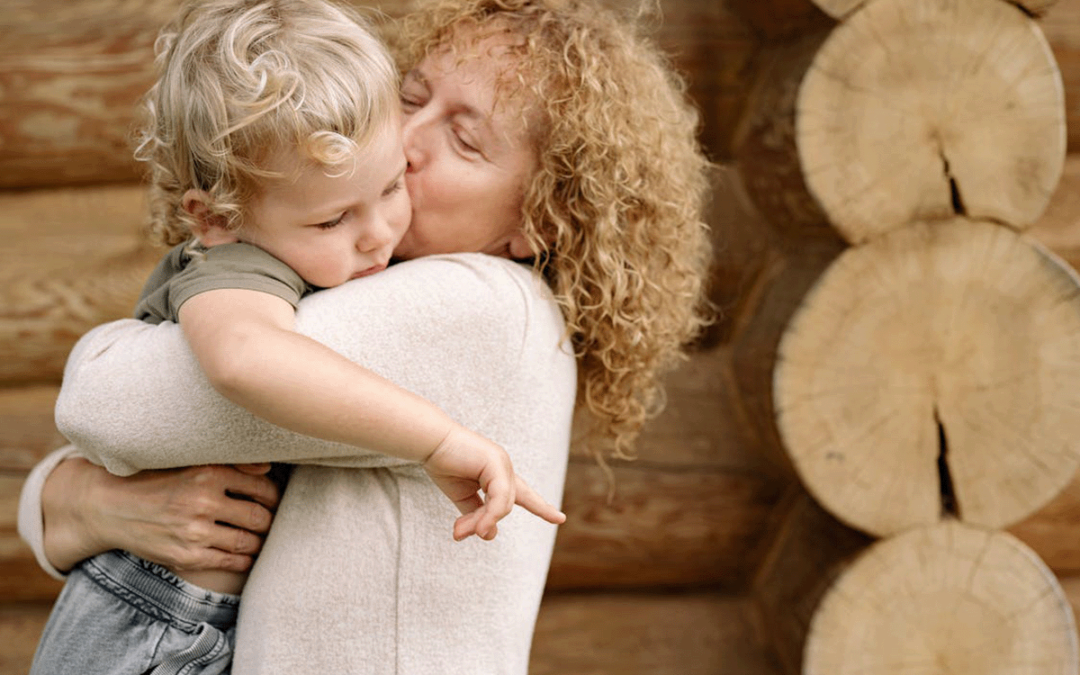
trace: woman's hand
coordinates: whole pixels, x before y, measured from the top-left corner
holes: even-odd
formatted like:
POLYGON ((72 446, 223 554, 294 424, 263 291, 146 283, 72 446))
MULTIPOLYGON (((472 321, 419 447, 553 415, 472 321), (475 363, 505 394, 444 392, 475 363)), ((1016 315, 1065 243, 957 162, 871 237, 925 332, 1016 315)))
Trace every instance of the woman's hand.
POLYGON ((52 471, 42 490, 45 555, 57 569, 68 570, 81 560, 116 547, 175 570, 219 570, 239 572, 248 570, 262 545, 262 536, 268 531, 280 496, 277 486, 266 475, 271 465, 205 466, 143 472, 127 477, 117 477, 81 458, 65 460, 52 471))
POLYGON ((548 522, 559 524, 565 522, 565 515, 528 486, 522 478, 514 473, 509 455, 497 444, 463 427, 455 426, 422 466, 433 481, 451 500, 463 515, 456 520, 453 532, 455 540, 462 540, 474 534, 486 540, 492 540, 497 534, 497 522, 510 513, 515 503, 548 522), (483 490, 484 498, 480 497, 479 490, 483 490))

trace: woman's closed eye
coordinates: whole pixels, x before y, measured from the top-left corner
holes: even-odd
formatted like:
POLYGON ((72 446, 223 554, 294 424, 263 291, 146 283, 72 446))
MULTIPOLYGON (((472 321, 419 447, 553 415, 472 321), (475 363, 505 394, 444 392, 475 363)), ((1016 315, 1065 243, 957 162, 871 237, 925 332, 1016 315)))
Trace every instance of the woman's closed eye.
POLYGON ((453 129, 452 134, 454 142, 464 153, 478 155, 482 154, 479 148, 479 144, 474 141, 470 135, 459 129, 453 129))

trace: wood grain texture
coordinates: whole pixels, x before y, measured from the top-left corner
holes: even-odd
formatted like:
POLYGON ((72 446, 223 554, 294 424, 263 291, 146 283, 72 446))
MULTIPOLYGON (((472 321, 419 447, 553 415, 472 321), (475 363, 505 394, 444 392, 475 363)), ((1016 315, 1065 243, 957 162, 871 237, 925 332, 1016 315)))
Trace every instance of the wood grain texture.
POLYGON ((48 617, 51 604, 46 602, 30 603, 2 602, 0 606, 0 650, 0 675, 24 675, 29 672, 37 643, 48 617))
MULTIPOLYGON (((618 466, 614 468, 616 493, 609 505, 606 478, 590 460, 570 464, 563 506, 569 521, 560 528, 548 580, 549 589, 591 589, 713 586, 736 590, 746 587, 768 545, 766 526, 786 484, 773 477, 705 469, 691 465, 678 469, 641 466, 618 466)), ((27 546, 18 538, 15 528, 18 496, 26 473, 12 472, 0 475, 0 597, 34 600, 52 598, 59 586, 39 570, 27 546)))
POLYGON ((915 529, 875 543, 853 560, 829 590, 816 611, 806 641, 803 675, 902 675, 914 672, 977 673, 984 675, 1076 675, 1080 670, 1080 659, 1072 610, 1059 583, 1031 551, 1014 537, 999 531, 990 531, 953 521, 915 529))
POLYGON ((143 245, 142 226, 144 220, 143 189, 136 185, 0 193, 0 236, 9 244, 0 250, 0 384, 58 381, 71 346, 87 330, 106 321, 131 316, 141 286, 162 253, 143 245))
POLYGON ((821 46, 800 86, 795 115, 798 153, 807 186, 845 240, 858 243, 916 220, 949 217, 955 214, 993 220, 1023 230, 1042 214, 1061 174, 1066 148, 1066 110, 1061 78, 1051 50, 1036 21, 1008 3, 979 0, 874 0, 836 27, 821 46))
POLYGON ((17 506, 23 480, 25 474, 4 472, 0 476, 0 602, 51 600, 59 591, 61 584, 47 575, 40 569, 28 547, 18 537, 16 528, 17 506))
MULTIPOLYGON (((180 0, 99 0, 79 2, 11 0, 0 17, 0 133, 0 188, 50 186, 132 181, 140 175, 132 156, 131 132, 137 101, 153 82, 153 43, 158 31, 173 15, 180 0)), ((701 139, 714 157, 729 157, 729 133, 743 108, 746 73, 758 43, 753 33, 725 4, 707 0, 661 0, 659 17, 646 20, 657 43, 672 54, 677 67, 687 75, 689 90, 705 116, 701 139)), ((353 1, 357 7, 376 8, 391 16, 399 16, 407 10, 408 0, 353 1)), ((629 10, 637 6, 628 0, 609 0, 614 7, 629 10)))
POLYGON ((64 444, 65 440, 56 429, 54 422, 54 407, 59 388, 53 384, 0 388, 0 471, 13 472, 27 472, 49 452, 64 444))
MULTIPOLYGON (((704 590, 687 593, 561 593, 545 595, 540 608, 530 661, 531 675, 778 675, 768 649, 760 637, 748 598, 704 590)), ((49 603, 0 603, 0 675, 24 675, 29 670, 35 647, 51 608, 49 603)))
POLYGON ((782 508, 777 511, 777 526, 770 550, 759 570, 750 593, 760 614, 763 627, 781 671, 789 675, 799 675, 802 671, 803 650, 810 624, 820 602, 847 562, 872 543, 871 538, 843 524, 823 509, 802 488, 795 488, 786 496, 782 508))
POLYGON ((620 594, 550 594, 545 597, 539 614, 529 671, 531 675, 759 675, 777 675, 775 665, 759 633, 751 607, 746 598, 705 590, 678 594, 652 593, 620 594))
POLYGON ((1006 527, 1031 515, 1061 491, 1080 464, 1080 312, 1080 278, 1031 240, 1001 225, 959 219, 911 225, 844 252, 822 275, 787 326, 776 357, 774 397, 778 424, 786 447, 810 492, 838 518, 873 535, 884 536, 949 517, 990 528, 1006 527))
POLYGON ((710 470, 688 465, 677 471, 630 465, 615 467, 615 497, 609 505, 605 477, 595 465, 574 462, 569 470, 563 507, 569 520, 560 527, 548 581, 549 588, 679 587, 707 585, 737 589, 746 587, 766 548, 767 525, 786 484, 768 476, 710 470))

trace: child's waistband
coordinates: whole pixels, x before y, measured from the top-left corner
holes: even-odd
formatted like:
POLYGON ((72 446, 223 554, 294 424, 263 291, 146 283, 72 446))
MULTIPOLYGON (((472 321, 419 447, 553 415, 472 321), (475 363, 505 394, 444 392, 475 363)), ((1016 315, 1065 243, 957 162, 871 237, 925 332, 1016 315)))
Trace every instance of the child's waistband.
POLYGON ((235 624, 240 596, 210 591, 182 579, 164 567, 124 551, 114 550, 88 559, 81 564, 82 571, 104 588, 144 612, 160 620, 168 622, 185 631, 194 631, 201 622, 220 628, 227 628, 235 624))

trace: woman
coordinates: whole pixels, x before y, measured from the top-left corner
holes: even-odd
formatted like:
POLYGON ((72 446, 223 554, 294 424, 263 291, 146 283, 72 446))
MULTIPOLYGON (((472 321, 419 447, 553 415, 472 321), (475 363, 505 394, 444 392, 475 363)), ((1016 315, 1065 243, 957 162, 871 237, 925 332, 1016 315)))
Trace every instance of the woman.
MULTIPOLYGON (((701 212, 707 166, 695 141, 697 119, 682 86, 656 50, 621 21, 590 4, 571 0, 448 0, 418 10, 403 25, 405 144, 414 220, 397 253, 405 260, 463 249, 490 254, 438 256, 404 262, 382 273, 303 300, 296 328, 435 402, 461 422, 508 448, 517 471, 553 504, 561 497, 574 399, 592 414, 592 446, 625 455, 641 425, 662 402, 659 380, 703 323, 702 287, 709 253, 701 212), (532 270, 500 258, 532 259, 532 270)), ((167 363, 182 359, 184 346, 176 330, 118 322, 97 330, 73 352, 58 416, 79 445, 149 468, 207 461, 298 461, 243 596, 234 672, 523 673, 554 539, 554 527, 512 514, 494 542, 452 542, 445 532, 446 505, 414 466, 269 428, 215 399, 187 367, 157 377, 103 381, 103 373, 146 372, 138 358, 167 363), (115 422, 148 417, 138 428, 115 422)), ((244 565, 266 529, 275 494, 256 474, 225 468, 141 474, 125 482, 79 460, 66 460, 49 476, 62 453, 39 466, 24 492, 23 528, 43 559, 62 569, 88 555, 117 546, 171 564, 219 567, 244 565), (183 562, 173 546, 160 544, 178 510, 146 508, 150 504, 203 498, 216 490, 209 509, 179 508, 181 526, 210 533, 183 562), (139 512, 150 522, 128 527, 114 506, 139 512), (43 482, 47 524, 44 548, 36 508, 43 482), (255 495, 257 503, 221 498, 225 491, 255 495), (61 495, 63 481, 83 488, 61 495)))

